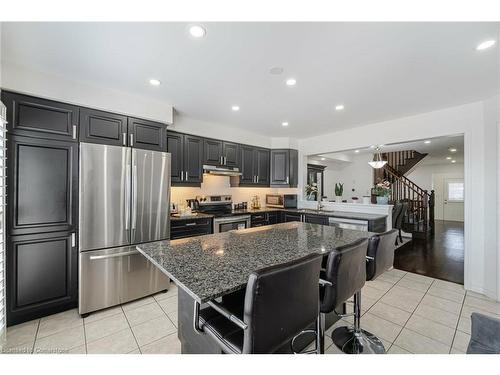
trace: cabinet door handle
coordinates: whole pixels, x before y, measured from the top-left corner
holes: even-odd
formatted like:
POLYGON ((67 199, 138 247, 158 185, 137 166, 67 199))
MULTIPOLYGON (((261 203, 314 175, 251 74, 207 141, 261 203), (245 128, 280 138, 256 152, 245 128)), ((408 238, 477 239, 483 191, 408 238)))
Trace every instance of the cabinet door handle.
POLYGON ((72 137, 73 139, 77 139, 77 127, 78 126, 74 125, 72 127, 72 137))
POLYGON ((71 235, 71 245, 73 248, 76 247, 76 235, 77 234, 73 233, 71 235))
POLYGON ((181 175, 180 178, 182 182, 184 179, 183 175, 184 177, 184 171, 181 171, 181 175))
POLYGON ((122 137, 123 141, 123 146, 126 146, 127 140, 127 133, 124 132, 123 135, 123 139, 122 137))
POLYGON ((188 181, 188 171, 185 171, 185 181, 188 181))
POLYGON ((259 181, 259 177, 257 174, 256 179, 256 183, 260 182, 259 181))
POLYGON ((286 184, 289 184, 289 178, 287 175, 286 180, 286 184))
POLYGON ((224 157, 224 165, 227 165, 227 157, 224 157))
POLYGON ((133 146, 133 134, 130 134, 130 146, 133 146))
POLYGON ((185 226, 196 226, 197 225, 196 222, 192 222, 194 223, 186 223, 185 226))

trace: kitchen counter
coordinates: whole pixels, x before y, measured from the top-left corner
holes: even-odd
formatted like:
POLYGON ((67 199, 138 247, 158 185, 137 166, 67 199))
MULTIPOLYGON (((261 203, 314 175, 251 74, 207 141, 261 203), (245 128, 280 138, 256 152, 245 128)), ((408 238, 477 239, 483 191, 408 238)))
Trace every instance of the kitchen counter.
POLYGON ((366 220, 366 221, 382 219, 388 216, 384 214, 376 214, 356 212, 332 211, 321 210, 307 209, 285 208, 287 209, 268 207, 264 207, 259 209, 233 210, 232 215, 238 215, 269 212, 282 211, 298 213, 303 213, 308 214, 325 216, 332 217, 345 218, 359 220, 366 220))
POLYGON ((374 233, 356 231, 321 225, 297 222, 285 223, 184 239, 159 241, 138 245, 137 249, 166 274, 182 289, 196 301, 203 303, 245 287, 249 276, 254 271, 269 266, 285 263, 312 253, 326 253, 361 238, 371 237, 374 233))
POLYGON ((170 215, 170 220, 173 221, 189 220, 194 219, 212 218, 215 216, 213 215, 199 212, 195 215, 179 216, 170 215))

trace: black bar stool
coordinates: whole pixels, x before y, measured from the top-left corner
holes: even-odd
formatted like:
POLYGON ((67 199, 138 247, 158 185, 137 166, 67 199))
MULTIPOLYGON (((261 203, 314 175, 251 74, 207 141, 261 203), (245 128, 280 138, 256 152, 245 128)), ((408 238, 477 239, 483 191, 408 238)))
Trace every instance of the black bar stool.
MULTIPOLYGON (((382 342, 378 338, 368 331, 361 329, 361 290, 358 290, 354 296, 354 327, 349 327, 345 326, 335 329, 332 334, 332 339, 335 345, 344 352, 350 354, 381 354, 386 352, 382 342)), ((394 229, 387 232, 371 237, 368 241, 368 246, 366 250, 366 281, 374 280, 386 271, 393 267, 395 244, 398 230, 394 229)))
POLYGON ((366 268, 365 264, 367 244, 367 239, 360 239, 352 244, 337 248, 329 253, 326 258, 325 268, 321 271, 321 280, 325 280, 320 287, 320 353, 324 353, 325 315, 333 311, 340 316, 351 316, 354 314, 341 314, 337 313, 339 307, 340 307, 354 295, 360 291, 365 284, 366 276, 366 268))
POLYGON ((222 304, 212 301, 208 302, 208 307, 201 309, 199 304, 195 302, 194 328, 197 332, 207 334, 219 345, 223 352, 237 354, 262 353, 272 353, 293 341, 295 337, 304 332, 314 332, 316 336, 316 348, 313 352, 318 352, 319 346, 319 330, 311 330, 307 328, 315 324, 319 328, 318 287, 322 255, 318 254, 312 254, 300 259, 280 265, 269 267, 252 273, 249 277, 244 298, 244 304, 235 302, 239 299, 234 297, 232 303, 222 304))

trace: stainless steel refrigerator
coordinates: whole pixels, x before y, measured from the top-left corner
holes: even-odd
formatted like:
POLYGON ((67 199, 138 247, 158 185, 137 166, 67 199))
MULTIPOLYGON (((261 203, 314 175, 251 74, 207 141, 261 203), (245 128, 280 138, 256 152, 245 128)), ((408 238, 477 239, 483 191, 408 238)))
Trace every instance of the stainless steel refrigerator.
POLYGON ((84 314, 139 298, 168 289, 169 279, 141 254, 136 249, 136 244, 169 238, 170 178, 170 153, 124 147, 84 143, 80 143, 79 213, 79 313, 84 314))

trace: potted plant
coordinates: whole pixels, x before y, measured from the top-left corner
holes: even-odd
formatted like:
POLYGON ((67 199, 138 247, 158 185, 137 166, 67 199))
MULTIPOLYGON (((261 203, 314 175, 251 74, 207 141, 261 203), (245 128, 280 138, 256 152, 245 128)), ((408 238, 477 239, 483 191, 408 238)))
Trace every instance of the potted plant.
POLYGON ((318 192, 318 188, 317 183, 313 182, 311 184, 307 184, 305 187, 306 195, 307 200, 315 200, 316 197, 318 192))
POLYGON ((339 182, 340 183, 335 183, 335 200, 337 203, 341 203, 342 201, 343 192, 344 184, 339 182))
POLYGON ((378 204, 388 204, 392 191, 391 190, 391 185, 389 181, 385 180, 383 180, 375 185, 374 192, 376 196, 377 205, 378 204))

